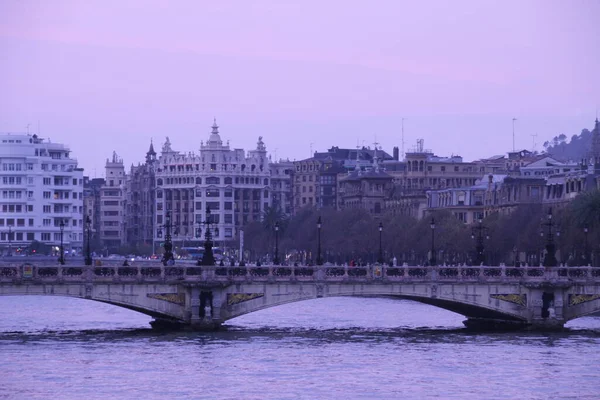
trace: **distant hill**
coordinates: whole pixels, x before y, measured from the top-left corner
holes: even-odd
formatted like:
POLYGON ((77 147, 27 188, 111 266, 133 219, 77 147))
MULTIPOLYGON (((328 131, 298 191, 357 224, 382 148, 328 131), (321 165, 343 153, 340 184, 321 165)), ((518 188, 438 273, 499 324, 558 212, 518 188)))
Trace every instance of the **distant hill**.
POLYGON ((543 145, 546 152, 559 161, 573 161, 577 162, 586 157, 591 148, 592 132, 587 129, 583 129, 579 135, 573 135, 567 143, 567 136, 563 134, 556 136, 550 141, 546 141, 543 145))

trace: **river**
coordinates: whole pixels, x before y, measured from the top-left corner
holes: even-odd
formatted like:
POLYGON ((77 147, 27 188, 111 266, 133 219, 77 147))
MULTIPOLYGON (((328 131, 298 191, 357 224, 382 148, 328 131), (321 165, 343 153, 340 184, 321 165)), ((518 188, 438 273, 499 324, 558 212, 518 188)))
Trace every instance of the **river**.
POLYGON ((346 399, 600 399, 600 317, 585 317, 570 322, 564 332, 473 333, 463 329, 462 316, 429 306, 404 300, 365 298, 324 298, 277 307, 240 317, 229 322, 226 330, 215 332, 156 332, 149 329, 150 317, 109 305, 85 300, 54 297, 0 297, 0 399, 346 399))

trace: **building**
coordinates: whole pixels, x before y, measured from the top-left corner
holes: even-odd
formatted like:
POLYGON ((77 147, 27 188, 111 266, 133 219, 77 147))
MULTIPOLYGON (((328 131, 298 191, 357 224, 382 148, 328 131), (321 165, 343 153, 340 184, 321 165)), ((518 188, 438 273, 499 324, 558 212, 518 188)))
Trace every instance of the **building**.
POLYGON ((139 251, 144 247, 151 247, 153 243, 154 222, 155 210, 155 166, 157 162, 156 154, 152 141, 149 149, 146 154, 145 163, 135 166, 131 166, 129 174, 126 177, 126 224, 126 243, 139 251))
POLYGON ((262 220, 264 212, 271 204, 271 173, 265 144, 259 136, 256 149, 246 152, 242 149, 230 149, 229 143, 223 144, 215 121, 209 138, 206 143, 201 142, 199 154, 174 152, 168 137, 164 144, 156 165, 155 177, 156 183, 156 199, 154 229, 154 243, 156 248, 163 242, 166 229, 170 230, 175 247, 199 246, 203 241, 207 210, 210 209, 212 235, 217 245, 226 246, 236 238, 240 227, 249 222, 262 220))
POLYGON ((269 163, 269 168, 271 175, 271 180, 272 206, 282 213, 288 216, 292 214, 293 202, 292 182, 294 171, 294 163, 288 160, 286 161, 279 160, 278 162, 273 162, 269 163))
MULTIPOLYGON (((84 175, 83 195, 84 209, 83 216, 84 214, 84 228, 87 229, 86 222, 89 217, 90 238, 91 242, 97 243, 99 239, 98 233, 100 230, 100 223, 101 219, 100 214, 100 199, 101 189, 105 184, 105 180, 102 178, 95 178, 91 179, 84 175)), ((86 234, 86 241, 87 239, 87 231, 86 234)))
POLYGON ((66 145, 52 142, 31 134, 0 134, 0 205, 2 213, 0 215, 0 248, 3 254, 16 252, 29 246, 34 240, 51 246, 53 253, 58 253, 61 241, 67 254, 72 251, 79 254, 83 244, 83 170, 77 167, 77 160, 71 157, 70 149, 66 145))
POLYGON ((436 156, 431 150, 424 149, 424 140, 419 139, 415 149, 406 153, 405 161, 384 161, 382 165, 390 175, 394 176, 394 186, 385 202, 388 210, 395 214, 408 215, 417 218, 422 218, 430 207, 426 193, 431 191, 470 187, 475 185, 485 176, 502 172, 505 168, 505 162, 503 157, 497 156, 472 162, 464 162, 461 156, 454 155, 447 157, 436 156))
POLYGON ((334 146, 325 152, 315 152, 312 158, 294 162, 293 197, 294 213, 303 207, 329 207, 338 209, 342 207, 339 197, 339 183, 338 179, 346 176, 348 172, 354 171, 358 168, 364 171, 372 167, 375 158, 382 160, 393 160, 392 156, 384 151, 377 148, 359 147, 355 149, 345 149, 334 146))
POLYGON ((381 214, 384 209, 386 197, 393 186, 393 177, 380 168, 378 162, 376 155, 372 167, 363 171, 358 165, 353 172, 348 172, 346 176, 339 178, 339 187, 340 207, 346 209, 357 208, 366 210, 372 214, 377 215, 381 214))
POLYGON ((98 233, 101 244, 105 253, 111 253, 118 252, 121 246, 125 245, 126 221, 125 213, 126 199, 126 178, 123 160, 117 156, 116 152, 113 152, 112 158, 106 160, 105 169, 105 183, 100 189, 100 196, 99 209, 100 213, 98 233))

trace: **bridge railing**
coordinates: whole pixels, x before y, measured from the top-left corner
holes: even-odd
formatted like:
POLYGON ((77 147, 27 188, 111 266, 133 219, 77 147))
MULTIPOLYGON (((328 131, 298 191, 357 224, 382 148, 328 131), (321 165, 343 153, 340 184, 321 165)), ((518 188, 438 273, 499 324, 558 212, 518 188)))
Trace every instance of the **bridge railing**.
POLYGON ((440 266, 430 267, 405 265, 392 267, 379 265, 360 267, 326 265, 327 266, 278 266, 274 265, 258 266, 230 266, 226 267, 212 266, 196 266, 192 264, 182 264, 166 267, 159 263, 135 263, 134 265, 126 266, 116 264, 95 266, 67 265, 40 265, 0 266, 0 282, 18 282, 30 280, 43 283, 62 282, 68 283, 89 282, 105 283, 132 282, 262 282, 307 282, 320 281, 343 282, 463 282, 537 282, 552 281, 579 282, 600 281, 600 268, 589 267, 550 267, 474 266, 440 266))

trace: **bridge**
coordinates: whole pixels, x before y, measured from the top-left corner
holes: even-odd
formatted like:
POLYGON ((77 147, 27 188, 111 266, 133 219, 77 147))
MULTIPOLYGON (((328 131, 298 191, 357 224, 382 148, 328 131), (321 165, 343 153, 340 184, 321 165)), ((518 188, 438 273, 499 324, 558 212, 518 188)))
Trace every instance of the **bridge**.
POLYGON ((562 327, 568 321, 600 310, 600 268, 580 267, 438 266, 434 267, 388 266, 376 265, 364 267, 332 266, 249 266, 239 267, 199 266, 181 263, 171 266, 145 261, 136 261, 130 266, 104 261, 102 265, 88 266, 77 264, 58 265, 16 259, 0 263, 0 296, 31 295, 64 296, 94 300, 134 310, 152 316, 156 323, 177 324, 200 330, 215 329, 228 320, 252 312, 288 303, 333 296, 388 297, 413 300, 449 310, 466 316, 466 326, 493 328, 530 328, 553 329, 562 327))

